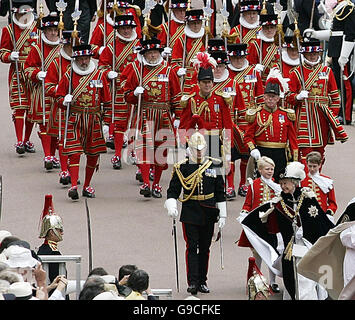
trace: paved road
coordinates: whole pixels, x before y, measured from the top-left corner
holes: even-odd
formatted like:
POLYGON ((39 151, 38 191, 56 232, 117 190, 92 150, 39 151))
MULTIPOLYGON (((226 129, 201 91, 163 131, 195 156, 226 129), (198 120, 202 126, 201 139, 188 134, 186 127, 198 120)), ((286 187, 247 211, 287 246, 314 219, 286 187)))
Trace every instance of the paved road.
MULTIPOLYGON (((174 252, 172 233, 172 222, 163 207, 164 199, 146 199, 139 195, 138 190, 139 186, 134 178, 136 168, 125 163, 122 170, 113 170, 110 161, 114 151, 108 149, 108 153, 102 156, 100 162, 100 169, 94 176, 92 183, 96 190, 97 198, 88 200, 91 216, 94 267, 104 267, 109 273, 117 275, 119 267, 124 264, 135 264, 149 273, 152 288, 173 288, 173 299, 182 299, 187 298, 184 253, 184 244, 180 222, 178 226, 179 266, 180 274, 180 293, 176 291, 174 252)), ((40 216, 43 208, 44 196, 49 193, 53 195, 55 210, 64 219, 64 240, 59 247, 62 254, 78 254, 82 256, 82 277, 85 278, 88 272, 88 248, 85 203, 83 198, 73 203, 67 196, 67 189, 59 184, 59 169, 47 173, 43 167, 43 155, 36 127, 31 135, 37 150, 36 154, 17 155, 13 146, 16 141, 8 101, 7 78, 8 65, 0 64, 0 80, 2 84, 0 88, 0 173, 3 177, 3 202, 0 229, 9 230, 15 235, 30 242, 33 248, 39 247, 42 242, 38 237, 40 216)), ((228 219, 223 233, 224 247, 224 270, 221 270, 219 244, 213 244, 211 249, 208 284, 211 290, 210 294, 197 296, 202 299, 241 300, 246 299, 245 289, 247 265, 247 260, 250 255, 249 249, 237 247, 234 242, 239 238, 241 227, 235 219, 238 215, 244 199, 240 197, 228 203, 228 219)), ((344 144, 337 143, 327 148, 327 158, 323 172, 335 179, 335 188, 339 206, 338 215, 342 212, 349 200, 354 196, 354 182, 355 126, 345 126, 351 140, 344 144)), ((162 183, 165 196, 172 166, 163 174, 162 183)), ((75 277, 75 267, 69 264, 69 277, 75 277)), ((85 161, 82 157, 80 176, 83 180, 85 161)), ((267 271, 264 266, 262 270, 267 276, 267 271)), ((273 299, 279 299, 281 295, 276 295, 273 299)), ((237 173, 236 182, 240 178, 237 173)), ((277 279, 281 286, 282 281, 277 279)))

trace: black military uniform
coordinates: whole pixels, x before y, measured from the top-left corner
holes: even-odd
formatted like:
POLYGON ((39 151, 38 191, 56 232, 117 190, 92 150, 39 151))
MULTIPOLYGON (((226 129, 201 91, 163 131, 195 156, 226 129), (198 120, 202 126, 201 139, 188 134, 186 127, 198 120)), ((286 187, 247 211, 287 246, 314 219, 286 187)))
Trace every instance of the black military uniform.
POLYGON ((219 168, 220 161, 205 156, 203 162, 199 164, 186 159, 174 165, 173 174, 167 192, 167 198, 178 199, 183 188, 182 207, 180 219, 183 225, 184 238, 186 242, 186 259, 188 290, 192 294, 197 293, 197 289, 202 292, 210 292, 206 285, 210 247, 214 230, 214 225, 221 216, 218 208, 218 203, 225 202, 224 181, 219 168))

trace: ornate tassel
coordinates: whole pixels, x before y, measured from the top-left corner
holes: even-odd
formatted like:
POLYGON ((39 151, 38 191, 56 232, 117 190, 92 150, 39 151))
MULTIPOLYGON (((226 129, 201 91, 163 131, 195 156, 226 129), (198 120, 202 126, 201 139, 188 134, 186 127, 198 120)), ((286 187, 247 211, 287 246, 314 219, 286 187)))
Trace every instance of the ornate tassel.
POLYGON ((294 239, 294 237, 293 235, 291 239, 286 247, 285 251, 285 255, 284 259, 291 261, 292 257, 292 251, 294 239))

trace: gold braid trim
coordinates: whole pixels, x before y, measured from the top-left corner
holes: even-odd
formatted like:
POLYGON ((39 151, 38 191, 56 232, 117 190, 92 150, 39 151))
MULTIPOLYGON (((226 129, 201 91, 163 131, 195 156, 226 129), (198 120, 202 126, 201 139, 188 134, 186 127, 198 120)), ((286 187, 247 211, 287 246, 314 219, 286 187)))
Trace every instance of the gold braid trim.
POLYGON ((206 161, 206 162, 186 178, 183 175, 180 170, 180 164, 174 166, 175 171, 184 189, 185 190, 190 191, 190 194, 184 199, 179 198, 178 200, 183 203, 184 202, 188 201, 192 196, 197 186, 198 185, 202 183, 203 177, 203 173, 212 163, 211 159, 206 161))

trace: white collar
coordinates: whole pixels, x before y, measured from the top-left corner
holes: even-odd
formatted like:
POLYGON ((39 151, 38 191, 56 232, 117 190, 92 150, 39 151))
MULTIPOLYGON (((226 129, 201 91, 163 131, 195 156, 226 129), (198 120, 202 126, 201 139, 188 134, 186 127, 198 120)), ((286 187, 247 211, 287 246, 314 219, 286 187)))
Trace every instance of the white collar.
POLYGON ((202 26, 200 31, 197 33, 196 33, 192 31, 191 30, 188 25, 186 25, 184 30, 186 35, 187 36, 194 39, 200 38, 204 36, 205 32, 204 27, 202 26))
POLYGON ((214 77, 214 81, 215 83, 219 83, 223 82, 229 78, 229 73, 228 69, 225 69, 223 74, 221 78, 217 79, 218 78, 214 77))
POLYGON ((180 24, 184 24, 184 21, 182 21, 176 18, 176 15, 175 17, 173 10, 171 13, 171 19, 177 23, 180 24))
POLYGON ((270 38, 266 37, 264 34, 262 28, 258 34, 257 38, 269 43, 274 42, 274 37, 270 38))
POLYGON ((294 66, 300 65, 299 64, 299 58, 295 59, 291 59, 288 53, 286 48, 283 48, 282 51, 282 61, 289 65, 294 66))
POLYGON ((47 39, 43 31, 42 32, 41 36, 43 41, 43 42, 47 44, 47 45, 54 46, 59 45, 59 37, 58 40, 54 42, 47 39))
POLYGON ((321 57, 318 58, 316 62, 312 62, 308 60, 303 56, 302 55, 302 60, 307 64, 310 66, 313 66, 311 67, 318 65, 320 63, 321 59, 321 57))
POLYGON ((258 18, 256 22, 252 24, 248 23, 242 15, 241 14, 240 21, 240 25, 246 28, 250 29, 254 29, 259 27, 259 15, 258 18))
POLYGON ((126 42, 130 42, 136 40, 137 38, 136 28, 134 28, 132 36, 130 38, 126 38, 124 37, 120 34, 119 34, 118 30, 116 34, 118 38, 126 42))
POLYGON ((267 184, 270 188, 274 190, 275 194, 280 194, 281 192, 281 188, 279 184, 275 182, 271 179, 266 179, 266 178, 262 176, 260 177, 263 182, 267 184))
POLYGON ((81 70, 77 65, 75 59, 73 65, 72 63, 73 70, 74 72, 78 74, 78 75, 85 76, 92 73, 95 69, 96 68, 95 63, 91 60, 90 59, 90 64, 88 68, 85 70, 81 70))
POLYGON ((34 21, 34 16, 32 12, 29 14, 31 14, 30 21, 25 24, 21 23, 16 17, 14 12, 13 14, 13 22, 22 29, 22 30, 27 28, 31 26, 34 21))
POLYGON ((114 21, 111 17, 110 14, 107 14, 106 18, 106 22, 112 26, 114 26, 114 21))
POLYGON ((148 63, 148 62, 142 54, 138 53, 137 54, 137 60, 141 63, 143 60, 143 64, 147 66, 154 67, 158 66, 158 65, 162 64, 162 63, 164 60, 160 54, 160 57, 157 63, 151 64, 153 63, 148 63))
POLYGON ((235 67, 231 64, 228 65, 228 68, 233 71, 239 72, 245 70, 249 65, 249 61, 246 59, 245 58, 244 66, 240 68, 237 68, 235 67))
POLYGON ((329 178, 323 176, 322 177, 318 171, 316 174, 312 175, 309 172, 308 175, 319 187, 323 192, 324 193, 328 193, 332 188, 333 190, 333 180, 329 178))
POLYGON ((61 48, 60 49, 60 53, 63 58, 69 61, 71 61, 72 58, 65 52, 63 47, 61 48))

